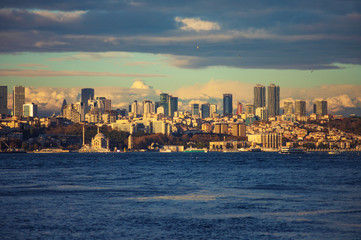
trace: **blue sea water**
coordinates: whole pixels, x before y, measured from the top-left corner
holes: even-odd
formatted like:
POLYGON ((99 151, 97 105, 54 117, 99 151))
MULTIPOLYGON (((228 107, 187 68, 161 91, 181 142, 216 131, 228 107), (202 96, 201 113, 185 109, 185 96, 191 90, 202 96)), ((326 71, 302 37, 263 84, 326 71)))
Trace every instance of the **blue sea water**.
POLYGON ((169 153, 67 154, 0 154, 0 239, 361 239, 361 157, 359 153, 343 153, 339 155, 329 155, 325 153, 314 153, 298 155, 283 155, 276 153, 169 153))

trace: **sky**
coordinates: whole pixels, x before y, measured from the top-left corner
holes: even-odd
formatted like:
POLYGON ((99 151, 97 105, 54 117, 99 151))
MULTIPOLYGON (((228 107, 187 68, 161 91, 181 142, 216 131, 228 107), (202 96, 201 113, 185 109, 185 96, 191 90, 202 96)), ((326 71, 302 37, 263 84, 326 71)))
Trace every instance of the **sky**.
POLYGON ((273 83, 281 87, 281 108, 284 101, 307 100, 307 111, 312 111, 312 102, 319 99, 328 100, 330 114, 361 114, 361 2, 357 0, 322 0, 304 1, 282 0, 208 1, 112 0, 99 1, 91 0, 74 1, 22 0, 1 0, 0 5, 0 85, 8 86, 10 108, 12 104, 11 93, 14 85, 26 86, 26 101, 38 103, 40 112, 59 112, 64 98, 69 103, 78 101, 80 88, 89 87, 95 88, 95 95, 111 99, 113 108, 124 108, 135 100, 158 100, 160 93, 164 92, 179 97, 179 110, 189 110, 191 103, 216 103, 221 110, 223 93, 233 93, 234 107, 237 101, 247 104, 253 102, 253 87, 258 83, 266 86, 273 83))

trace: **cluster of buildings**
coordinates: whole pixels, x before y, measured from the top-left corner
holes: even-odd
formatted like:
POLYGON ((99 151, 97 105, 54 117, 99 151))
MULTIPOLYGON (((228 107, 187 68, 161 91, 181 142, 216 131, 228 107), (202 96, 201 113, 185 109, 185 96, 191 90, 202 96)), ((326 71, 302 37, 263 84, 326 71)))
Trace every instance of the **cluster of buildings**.
POLYGON ((223 112, 219 113, 216 104, 204 103, 192 103, 189 111, 182 111, 178 109, 178 98, 166 93, 161 93, 158 101, 145 100, 141 102, 135 101, 129 104, 128 109, 112 109, 110 99, 95 95, 94 88, 82 88, 80 102, 68 104, 64 98, 60 116, 48 118, 37 118, 37 105, 32 103, 25 103, 25 89, 21 86, 14 87, 13 94, 13 108, 11 112, 12 118, 2 117, 8 115, 7 102, 7 86, 0 86, 0 103, 1 125, 12 128, 19 127, 21 123, 48 125, 53 123, 66 122, 83 123, 109 126, 114 130, 124 131, 132 134, 137 132, 171 134, 210 133, 229 135, 241 137, 242 141, 235 143, 210 143, 210 149, 221 149, 225 146, 260 147, 267 149, 279 149, 282 145, 313 146, 318 147, 323 146, 330 147, 349 148, 361 141, 360 137, 331 129, 314 129, 313 124, 300 124, 312 120, 327 121, 331 118, 342 118, 342 116, 329 116, 327 110, 327 101, 314 101, 313 114, 307 115, 306 101, 302 100, 291 102, 285 102, 282 108, 280 104, 280 87, 273 84, 267 87, 257 84, 254 88, 254 102, 245 104, 237 102, 235 110, 234 107, 232 94, 223 94, 223 112), (25 121, 20 117, 28 117, 25 121), (258 124, 253 124, 256 120, 258 124))

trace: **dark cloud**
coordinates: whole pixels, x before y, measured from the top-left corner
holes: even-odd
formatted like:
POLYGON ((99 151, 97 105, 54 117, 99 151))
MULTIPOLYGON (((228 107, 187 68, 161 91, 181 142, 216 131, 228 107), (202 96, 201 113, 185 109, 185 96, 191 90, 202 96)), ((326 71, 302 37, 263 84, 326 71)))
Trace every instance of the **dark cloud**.
POLYGON ((343 1, 271 1, 233 1, 162 1, 158 0, 148 1, 127 0, 121 1, 95 1, 91 0, 81 1, 4 1, 0 2, 0 52, 38 51, 42 52, 77 51, 97 52, 110 51, 130 51, 179 55, 183 60, 179 67, 197 68, 222 65, 242 68, 313 69, 335 68, 334 63, 344 63, 361 64, 361 2, 349 0, 343 1), (176 17, 189 20, 184 27, 185 22, 175 21, 176 17), (217 28, 208 28, 201 24, 212 24, 217 28))

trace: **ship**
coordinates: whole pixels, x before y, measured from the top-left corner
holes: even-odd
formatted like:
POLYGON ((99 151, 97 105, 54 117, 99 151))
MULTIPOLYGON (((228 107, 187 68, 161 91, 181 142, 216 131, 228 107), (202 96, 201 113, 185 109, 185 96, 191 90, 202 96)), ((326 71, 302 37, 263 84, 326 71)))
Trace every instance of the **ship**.
POLYGON ((279 153, 284 154, 297 154, 304 153, 304 150, 301 148, 296 148, 282 147, 279 152, 279 153))

